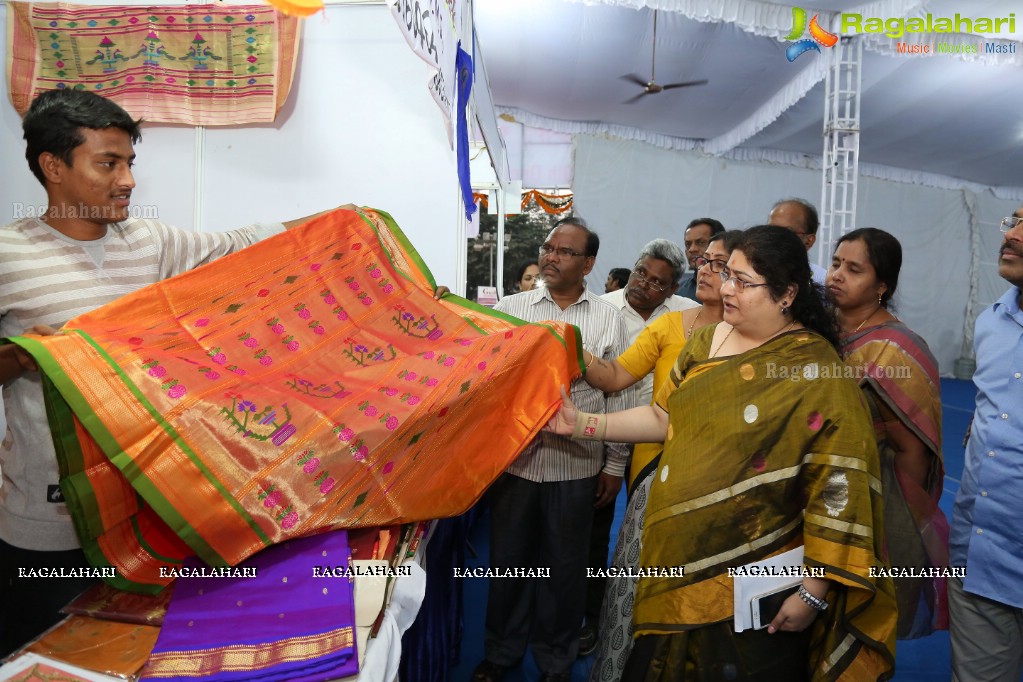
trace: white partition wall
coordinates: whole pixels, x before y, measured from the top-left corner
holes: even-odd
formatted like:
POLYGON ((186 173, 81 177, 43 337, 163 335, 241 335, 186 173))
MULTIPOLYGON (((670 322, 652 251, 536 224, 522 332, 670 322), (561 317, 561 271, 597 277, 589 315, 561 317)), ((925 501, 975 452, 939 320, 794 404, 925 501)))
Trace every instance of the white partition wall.
MULTIPOLYGON (((215 232, 256 221, 286 220, 349 202, 380 208, 392 214, 441 283, 456 282, 456 251, 465 246, 455 233, 461 217, 454 151, 450 148, 441 115, 428 91, 429 67, 409 49, 386 5, 373 5, 332 5, 304 22, 295 81, 288 99, 274 123, 256 126, 196 129, 162 124, 145 124, 138 152, 134 205, 155 207, 161 219, 181 227, 215 232)), ((45 194, 26 165, 19 116, 13 109, 4 81, 0 100, 0 221, 9 222, 21 206, 45 204, 45 194)), ((0 5, 0 35, 6 43, 6 8, 0 5)))
MULTIPOLYGON (((780 198, 796 196, 818 203, 820 188, 820 170, 785 165, 744 161, 659 149, 645 143, 576 134, 573 188, 576 213, 584 217, 601 237, 601 247, 589 284, 601 285, 611 267, 630 267, 645 242, 657 238, 667 238, 682 243, 684 226, 695 217, 714 217, 730 228, 744 228, 766 222, 772 204, 780 198)), ((939 362, 942 375, 951 375, 962 348, 967 302, 970 295, 971 219, 977 223, 980 260, 976 277, 976 312, 984 310, 1010 286, 997 275, 997 251, 1001 238, 997 222, 1020 206, 1019 199, 997 199, 992 192, 976 188, 946 189, 868 177, 860 177, 856 226, 885 228, 902 242, 904 261, 893 311, 927 341, 939 362)))

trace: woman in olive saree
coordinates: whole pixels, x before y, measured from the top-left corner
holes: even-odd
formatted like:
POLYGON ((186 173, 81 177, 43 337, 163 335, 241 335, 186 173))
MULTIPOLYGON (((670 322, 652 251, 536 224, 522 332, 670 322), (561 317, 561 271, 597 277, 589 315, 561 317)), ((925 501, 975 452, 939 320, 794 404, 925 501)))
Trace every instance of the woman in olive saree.
MULTIPOLYGON (((686 343, 696 330, 721 321, 722 311, 720 273, 740 235, 740 231, 732 230, 713 235, 703 256, 697 259, 697 298, 704 304, 697 308, 664 314, 646 327, 628 349, 615 361, 608 362, 596 357, 584 358, 588 368, 584 378, 591 386, 610 392, 626 389, 653 371, 653 388, 655 396, 667 382, 669 375, 686 343)), ((601 608, 596 657, 590 676, 591 682, 616 682, 620 677, 632 646, 632 618, 637 578, 625 573, 608 577, 601 608)), ((614 569, 638 568, 641 553, 643 524, 650 487, 658 467, 663 443, 637 443, 632 456, 627 504, 611 564, 614 569)))
POLYGON ((628 680, 887 680, 894 667, 895 603, 891 579, 872 577, 872 567, 884 566, 880 471, 868 410, 855 383, 828 371, 842 364, 835 349, 837 332, 810 283, 810 271, 802 243, 786 229, 762 226, 746 231, 723 272, 724 323, 697 331, 686 346, 656 405, 607 416, 579 414, 568 403, 549 427, 559 432, 625 442, 664 438, 665 446, 648 499, 640 567, 657 569, 684 565, 684 576, 640 577, 634 612, 636 642, 622 678, 628 680), (766 630, 734 632, 734 587, 727 570, 768 558, 803 545, 804 566, 823 569, 825 578, 803 577, 801 593, 790 595, 766 630))

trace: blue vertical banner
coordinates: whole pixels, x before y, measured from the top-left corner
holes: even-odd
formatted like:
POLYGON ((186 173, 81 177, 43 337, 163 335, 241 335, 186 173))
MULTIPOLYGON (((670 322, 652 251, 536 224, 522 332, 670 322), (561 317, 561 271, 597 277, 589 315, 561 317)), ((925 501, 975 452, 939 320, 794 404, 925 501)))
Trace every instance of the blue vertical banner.
POLYGON ((470 166, 467 113, 468 102, 472 87, 473 79, 473 64, 471 56, 463 50, 459 41, 456 58, 457 90, 456 157, 457 161, 457 171, 467 219, 471 221, 473 214, 477 211, 470 180, 470 166))

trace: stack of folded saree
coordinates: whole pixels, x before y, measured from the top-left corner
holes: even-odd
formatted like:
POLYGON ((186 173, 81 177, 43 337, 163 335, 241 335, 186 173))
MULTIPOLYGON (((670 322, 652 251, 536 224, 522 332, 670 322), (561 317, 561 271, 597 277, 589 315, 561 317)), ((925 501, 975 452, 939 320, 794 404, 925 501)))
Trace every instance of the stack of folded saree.
POLYGON ((166 613, 167 606, 173 593, 173 584, 156 595, 141 594, 120 590, 104 583, 98 583, 77 597, 60 611, 64 614, 79 615, 118 622, 160 626, 166 613))
POLYGON ((134 680, 146 661, 157 639, 159 628, 149 625, 125 623, 72 614, 25 647, 23 653, 39 655, 50 661, 52 665, 66 664, 112 678, 134 680))
MULTIPOLYGON (((143 680, 207 680, 219 682, 253 681, 312 682, 342 678, 358 672, 354 626, 355 617, 351 575, 344 575, 351 562, 346 531, 336 531, 294 540, 267 549, 236 567, 250 569, 242 578, 179 577, 157 642, 143 671, 143 680)), ((189 558, 182 573, 204 572, 202 563, 189 558)))
POLYGON ((383 212, 338 210, 216 262, 146 288, 69 322, 58 336, 12 338, 33 355, 40 368, 62 476, 61 485, 86 554, 94 565, 116 567, 111 584, 124 589, 157 592, 174 578, 171 570, 194 554, 211 566, 234 565, 270 545, 330 529, 383 525, 451 516, 466 511, 537 433, 560 405, 558 390, 581 371, 581 344, 575 327, 558 324, 528 324, 455 297, 434 301, 432 276, 394 222, 383 212))

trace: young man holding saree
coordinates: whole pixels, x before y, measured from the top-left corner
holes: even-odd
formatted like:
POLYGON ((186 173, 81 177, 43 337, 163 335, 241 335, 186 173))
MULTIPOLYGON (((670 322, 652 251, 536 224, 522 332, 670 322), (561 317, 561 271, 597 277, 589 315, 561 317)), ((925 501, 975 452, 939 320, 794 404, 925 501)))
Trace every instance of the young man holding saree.
MULTIPOLYGON (((134 145, 141 137, 139 123, 114 102, 90 92, 66 89, 44 92, 34 101, 23 122, 28 165, 47 192, 48 208, 43 216, 20 219, 0 228, 0 337, 53 333, 71 319, 143 287, 199 266, 304 222, 307 218, 281 224, 253 225, 223 234, 186 232, 155 220, 130 218, 131 195, 135 185, 131 169, 135 158, 134 145)), ((9 427, 0 449, 0 657, 56 621, 58 610, 92 581, 88 578, 17 580, 18 568, 45 567, 90 568, 80 547, 59 483, 60 475, 45 409, 40 375, 31 357, 17 345, 0 345, 0 375, 9 427)))

